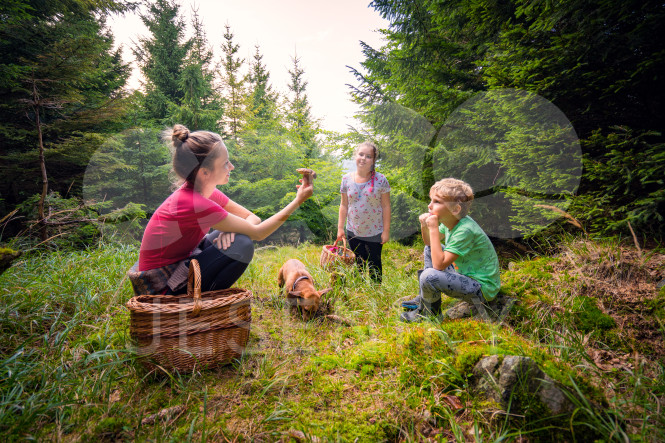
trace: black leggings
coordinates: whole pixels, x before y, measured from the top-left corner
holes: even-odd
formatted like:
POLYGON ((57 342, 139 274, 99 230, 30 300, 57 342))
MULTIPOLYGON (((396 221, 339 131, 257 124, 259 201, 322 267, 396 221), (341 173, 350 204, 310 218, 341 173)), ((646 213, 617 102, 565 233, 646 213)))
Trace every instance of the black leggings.
MULTIPOLYGON (((230 288, 240 277, 244 272, 253 258, 254 248, 253 242, 248 236, 241 234, 235 234, 235 239, 231 246, 225 250, 219 249, 211 242, 220 235, 220 231, 214 231, 205 236, 199 246, 202 252, 189 258, 195 259, 199 262, 201 273, 201 288, 203 292, 230 288)), ((183 288, 173 292, 169 291, 167 294, 175 295, 187 292, 186 284, 183 288)))
POLYGON ((381 234, 371 237, 356 237, 354 233, 347 230, 347 236, 350 249, 352 249, 356 255, 356 264, 361 267, 366 263, 369 269, 371 279, 380 284, 382 280, 382 264, 381 255, 382 251, 381 234))

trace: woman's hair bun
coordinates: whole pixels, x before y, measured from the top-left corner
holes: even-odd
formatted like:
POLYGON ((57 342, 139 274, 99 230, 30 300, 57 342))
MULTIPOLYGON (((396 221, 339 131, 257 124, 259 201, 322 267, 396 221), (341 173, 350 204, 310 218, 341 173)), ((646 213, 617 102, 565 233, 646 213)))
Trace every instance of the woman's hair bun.
POLYGON ((184 143, 188 138, 190 133, 188 128, 183 125, 179 124, 177 124, 173 127, 172 138, 173 142, 176 143, 179 141, 180 143, 184 143))

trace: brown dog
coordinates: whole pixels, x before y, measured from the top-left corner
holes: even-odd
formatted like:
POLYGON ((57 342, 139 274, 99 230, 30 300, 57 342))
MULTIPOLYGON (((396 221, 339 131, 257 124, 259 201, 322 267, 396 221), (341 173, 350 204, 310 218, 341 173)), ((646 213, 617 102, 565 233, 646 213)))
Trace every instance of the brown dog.
POLYGON ((332 288, 327 288, 320 291, 315 291, 313 279, 310 274, 306 269, 304 264, 300 261, 296 259, 288 259, 279 270, 278 283, 281 291, 292 301, 292 305, 301 307, 304 319, 307 320, 311 319, 318 309, 320 302, 322 296, 332 290, 332 288))

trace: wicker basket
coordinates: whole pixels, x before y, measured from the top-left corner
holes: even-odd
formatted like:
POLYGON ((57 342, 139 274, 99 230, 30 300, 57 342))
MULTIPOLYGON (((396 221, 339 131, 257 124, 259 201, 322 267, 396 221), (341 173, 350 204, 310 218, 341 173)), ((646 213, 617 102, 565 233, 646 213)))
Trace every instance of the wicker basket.
POLYGON ((158 365, 165 368, 186 371, 201 368, 223 365, 240 356, 248 341, 251 319, 251 291, 235 288, 205 292, 201 294, 201 281, 200 268, 197 260, 192 259, 189 268, 188 294, 179 296, 164 296, 142 295, 134 297, 128 301, 126 305, 130 311, 130 335, 137 345, 139 355, 149 357, 141 359, 144 365, 150 369, 158 365))
POLYGON ((355 255, 353 251, 347 248, 346 239, 342 236, 343 246, 337 246, 339 239, 338 239, 331 245, 327 245, 323 246, 320 258, 320 266, 325 270, 329 271, 333 270, 341 265, 344 266, 351 266, 355 261, 355 255))

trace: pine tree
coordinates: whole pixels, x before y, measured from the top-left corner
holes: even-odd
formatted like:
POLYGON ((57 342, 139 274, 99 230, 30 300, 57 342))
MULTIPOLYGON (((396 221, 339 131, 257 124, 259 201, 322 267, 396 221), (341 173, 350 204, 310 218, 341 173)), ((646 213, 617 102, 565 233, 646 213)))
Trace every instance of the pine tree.
POLYGON ((194 34, 191 40, 191 47, 179 80, 179 86, 183 94, 182 102, 180 106, 171 103, 169 111, 169 119, 171 124, 179 123, 185 125, 191 130, 204 130, 219 131, 219 123, 223 114, 221 99, 214 87, 214 71, 211 65, 214 56, 196 9, 193 9, 193 15, 191 24, 194 34))
POLYGON ((5 17, 6 7, 18 15, 0 22, 0 48, 5 56, 0 63, 0 122, 5 134, 1 149, 3 186, 0 192, 8 203, 17 203, 38 191, 35 184, 41 182, 41 196, 39 200, 39 221, 45 226, 48 211, 44 204, 47 192, 72 188, 76 192, 80 190, 81 177, 91 152, 99 145, 101 137, 98 133, 113 129, 121 114, 122 87, 128 75, 128 67, 121 63, 119 51, 112 52, 113 38, 103 31, 105 14, 112 11, 122 11, 127 7, 121 2, 109 2, 102 6, 95 4, 85 5, 76 3, 48 4, 24 2, 18 10, 12 8, 19 5, 11 3, 0 7, 0 16, 5 17), (49 164, 57 161, 59 168, 49 171, 49 164))
POLYGON ((224 35, 225 40, 222 46, 223 53, 222 64, 224 68, 224 96, 226 100, 224 122, 224 135, 232 138, 237 142, 239 133, 245 120, 245 113, 244 102, 246 82, 246 77, 240 72, 245 60, 236 56, 240 46, 233 42, 234 35, 231 31, 230 25, 226 23, 225 27, 226 31, 224 35))
MULTIPOLYGON (((359 84, 352 93, 363 106, 362 118, 373 137, 382 141, 384 169, 388 165, 405 192, 424 200, 429 185, 442 174, 475 177, 486 176, 491 185, 480 189, 481 198, 511 188, 534 198, 564 198, 561 192, 534 192, 526 188, 544 181, 524 174, 548 159, 541 149, 546 140, 554 150, 546 152, 553 157, 557 146, 568 146, 563 130, 526 125, 534 110, 523 111, 521 98, 501 104, 490 101, 480 107, 470 104, 463 115, 454 116, 459 105, 482 92, 511 88, 540 95, 558 107, 572 123, 587 156, 587 161, 611 164, 626 157, 616 152, 616 147, 654 151, 662 144, 664 89, 659 84, 665 61, 661 42, 654 38, 665 16, 662 4, 652 1, 607 2, 603 1, 536 3, 517 0, 506 2, 439 2, 431 0, 373 0, 372 5, 391 24, 384 32, 387 43, 378 50, 363 44, 365 72, 355 71, 359 84), (452 115, 476 140, 460 140, 450 121, 452 115)), ((639 187, 627 176, 649 176, 641 170, 621 175, 626 182, 611 187, 603 180, 583 180, 579 189, 597 195, 607 189, 624 189, 632 201, 643 201, 645 205, 622 205, 614 210, 606 211, 606 201, 625 201, 625 194, 612 196, 594 208, 586 199, 582 211, 613 218, 607 225, 641 220, 642 229, 649 230, 644 212, 665 205, 665 197, 658 197, 655 183, 639 187)), ((568 182, 573 166, 551 182, 568 182)), ((604 170, 588 163, 586 171, 604 170)), ((651 163, 648 171, 659 166, 651 163)))
MULTIPOLYGON (((295 54, 292 58, 292 68, 288 71, 290 75, 290 81, 288 85, 290 96, 287 102, 287 120, 289 124, 289 133, 292 145, 302 153, 304 167, 313 167, 321 157, 321 151, 318 144, 317 137, 320 131, 318 123, 311 114, 311 108, 307 94, 308 83, 304 76, 305 72, 300 63, 300 58, 295 54)), ((307 200, 301 207, 301 211, 295 219, 302 220, 300 227, 300 241, 305 241, 306 237, 305 225, 318 241, 328 240, 335 227, 332 220, 324 216, 323 211, 325 207, 330 205, 337 196, 335 192, 329 192, 307 200)))
MULTIPOLYGON (((238 164, 239 172, 253 181, 258 182, 265 179, 274 180, 282 180, 292 173, 299 161, 298 153, 292 149, 289 149, 283 125, 283 117, 279 111, 278 103, 279 95, 273 91, 270 81, 270 74, 263 62, 263 57, 257 45, 254 56, 249 66, 250 70, 247 79, 247 87, 244 102, 245 118, 243 124, 238 133, 239 147, 237 154, 239 158, 238 164)), ((276 200, 282 197, 275 195, 276 200)))
POLYGON ((180 106, 184 97, 184 92, 182 84, 182 73, 186 65, 186 57, 192 45, 192 40, 184 40, 185 23, 179 15, 179 6, 171 0, 157 0, 149 6, 149 12, 140 16, 150 33, 150 37, 140 37, 138 46, 132 50, 146 80, 146 89, 145 104, 150 118, 160 123, 168 116, 169 106, 180 106))
POLYGON ((212 65, 214 57, 214 53, 208 41, 206 33, 198 13, 198 10, 192 6, 192 13, 191 26, 194 31, 194 34, 192 38, 192 45, 189 58, 201 64, 203 72, 207 75, 212 75, 215 69, 212 65))
POLYGON ((277 113, 279 94, 273 91, 270 82, 270 74, 263 62, 263 56, 258 45, 255 48, 255 53, 250 66, 249 81, 249 89, 247 109, 251 118, 257 119, 263 124, 275 121, 278 117, 277 113))
POLYGON ((306 90, 308 83, 304 78, 304 70, 300 65, 300 58, 296 55, 291 58, 293 63, 292 70, 288 71, 290 75, 290 81, 288 88, 291 94, 287 106, 287 119, 294 144, 304 150, 304 158, 309 159, 318 157, 320 152, 316 138, 319 132, 318 122, 313 118, 306 90))
POLYGON ((245 98, 246 117, 243 126, 238 134, 240 139, 242 148, 238 154, 242 156, 242 164, 238 166, 250 176, 258 173, 257 180, 265 179, 267 170, 270 177, 282 179, 289 172, 288 167, 298 157, 297 153, 290 152, 286 149, 288 145, 285 135, 286 131, 283 125, 283 118, 278 109, 278 103, 279 95, 273 91, 270 81, 270 74, 263 62, 259 48, 257 45, 247 78, 248 82, 247 94, 245 98))

